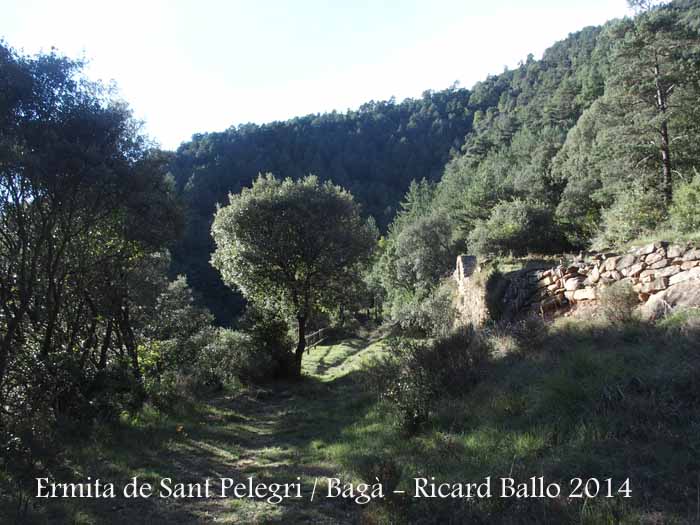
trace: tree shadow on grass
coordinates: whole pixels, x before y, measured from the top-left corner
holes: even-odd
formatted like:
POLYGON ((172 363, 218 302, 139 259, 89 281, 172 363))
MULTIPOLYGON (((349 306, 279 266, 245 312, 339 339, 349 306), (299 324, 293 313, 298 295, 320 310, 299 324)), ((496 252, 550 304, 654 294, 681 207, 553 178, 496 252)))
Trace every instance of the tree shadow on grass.
MULTIPOLYGON (((308 501, 315 478, 339 477, 338 467, 325 459, 322 448, 339 439, 344 429, 363 417, 370 404, 358 384, 359 372, 352 372, 327 383, 315 376, 307 376, 299 383, 277 383, 263 400, 252 391, 216 397, 189 414, 155 419, 142 424, 122 424, 100 431, 92 443, 73 447, 65 464, 71 466, 53 474, 56 482, 79 482, 91 478, 114 483, 117 495, 114 499, 71 499, 32 501, 35 511, 30 514, 29 523, 207 523, 216 520, 223 523, 281 523, 308 522, 347 523, 356 521, 356 505, 341 499, 308 501), (220 481, 222 477, 245 483, 249 476, 262 483, 302 483, 303 499, 287 499, 276 505, 261 499, 206 498, 198 499, 159 498, 157 492, 162 478, 171 478, 174 483, 201 483, 211 477, 211 495, 221 494, 220 481), (135 476, 154 487, 157 494, 149 498, 125 499, 119 492, 135 476)), ((346 356, 354 355, 363 348, 353 341, 354 350, 346 356)))
POLYGON ((332 356, 334 350, 338 345, 329 346, 317 350, 312 348, 311 352, 318 351, 323 353, 315 365, 313 373, 321 375, 326 373, 330 369, 340 366, 349 359, 355 356, 365 350, 367 346, 367 342, 359 339, 354 339, 347 342, 343 342, 342 346, 352 350, 336 356, 335 358, 328 361, 332 356))

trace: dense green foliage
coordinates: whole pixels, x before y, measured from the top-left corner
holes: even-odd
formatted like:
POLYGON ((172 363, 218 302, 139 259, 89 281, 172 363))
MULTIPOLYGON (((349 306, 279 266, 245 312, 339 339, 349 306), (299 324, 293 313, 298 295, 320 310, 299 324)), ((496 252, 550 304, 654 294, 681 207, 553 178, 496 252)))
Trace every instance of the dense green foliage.
POLYGON ((700 232, 700 176, 696 174, 694 178, 690 181, 680 185, 676 188, 672 205, 670 209, 671 222, 676 230, 683 233, 700 232))
POLYGON ((170 167, 187 207, 185 236, 173 252, 177 272, 186 274, 192 286, 203 294, 206 303, 221 323, 230 324, 241 311, 242 300, 223 285, 217 272, 208 264, 214 245, 210 235, 212 216, 217 204, 224 204, 229 193, 238 193, 244 186, 249 186, 260 173, 272 172, 296 179, 312 174, 341 186, 351 192, 363 207, 364 213, 373 216, 381 229, 393 220, 397 205, 411 180, 424 178, 438 180, 451 151, 458 150, 471 126, 472 115, 466 106, 470 93, 465 89, 454 88, 438 92, 426 92, 420 99, 408 99, 399 103, 393 100, 368 103, 353 111, 307 116, 260 126, 251 124, 235 127, 223 132, 198 135, 178 149, 170 167))
MULTIPOLYGON (((591 247, 604 250, 665 230, 676 236, 696 236, 700 228, 700 9, 694 0, 658 4, 635 0, 636 16, 581 30, 548 49, 540 61, 530 56, 520 65, 466 89, 426 92, 421 99, 367 103, 356 111, 316 115, 196 136, 173 153, 159 151, 142 135, 127 106, 100 85, 84 79, 81 63, 52 53, 27 58, 0 43, 0 499, 16 496, 21 519, 32 479, 61 467, 59 438, 134 421, 152 412, 178 418, 215 391, 250 388, 301 375, 308 331, 331 324, 330 335, 382 316, 404 336, 386 345, 383 359, 367 374, 379 392, 367 428, 348 426, 340 441, 362 432, 363 461, 349 460, 345 441, 327 453, 318 439, 305 448, 317 460, 326 454, 360 477, 384 475, 397 487, 403 470, 387 453, 402 459, 405 469, 455 477, 451 462, 430 462, 446 450, 460 450, 459 475, 486 476, 496 472, 545 473, 559 480, 572 464, 598 476, 603 465, 655 497, 618 508, 593 501, 592 508, 547 501, 542 508, 557 521, 637 519, 659 507, 672 518, 696 499, 697 462, 678 445, 694 441, 698 407, 697 327, 691 311, 656 325, 637 320, 638 293, 625 281, 602 290, 599 305, 606 322, 548 327, 538 319, 455 333, 454 260, 459 253, 473 253, 492 268, 485 299, 497 314, 499 264, 505 255, 554 254, 591 247), (631 464, 632 454, 646 454, 650 444, 671 462, 644 456, 649 465, 631 464), (599 449, 623 451, 613 458, 599 449)), ((528 504, 493 501, 433 507, 431 501, 409 508, 390 500, 371 508, 407 519, 478 520, 540 518, 528 504)), ((370 337, 305 358, 314 364, 305 387, 284 383, 314 408, 331 389, 317 383, 342 378, 341 393, 360 388, 341 359, 362 362, 370 337)), ((357 408, 349 395, 338 418, 345 422, 357 408)), ((167 431, 187 439, 179 426, 167 431)), ((222 415, 210 407, 213 421, 222 415)))
MULTIPOLYGON (((58 425, 78 421, 89 425, 95 418, 110 419, 121 411, 138 409, 144 397, 144 370, 139 362, 139 346, 148 336, 153 316, 159 308, 158 298, 168 284, 165 277, 169 262, 165 249, 181 227, 180 211, 173 193, 172 181, 164 177, 168 158, 148 145, 124 104, 109 98, 99 85, 91 84, 80 76, 81 64, 51 53, 28 59, 0 45, 0 303, 0 465, 21 480, 47 468, 56 455, 49 452, 58 425)), ((176 334, 168 335, 174 342, 161 358, 168 362, 181 344, 176 334)))
POLYGON ((524 255, 531 251, 540 253, 549 251, 554 246, 561 246, 562 242, 557 237, 557 230, 554 223, 552 210, 542 203, 524 201, 518 198, 511 201, 500 201, 493 209, 488 219, 477 222, 468 237, 468 246, 478 253, 506 253, 510 252, 516 255, 524 255))
POLYGON ((653 7, 644 2, 636 3, 638 16, 583 29, 548 49, 540 61, 530 56, 516 68, 477 83, 472 90, 455 89, 425 94, 420 100, 373 102, 345 114, 314 115, 261 126, 246 125, 223 132, 196 136, 177 151, 170 168, 188 208, 185 238, 174 253, 176 271, 186 273, 193 286, 202 292, 219 322, 232 323, 242 302, 223 290, 219 276, 206 264, 214 245, 207 233, 215 205, 250 183, 259 172, 281 172, 296 180, 311 172, 348 189, 388 236, 383 250, 387 257, 405 259, 401 253, 416 253, 409 265, 380 263, 385 268, 374 275, 374 283, 383 282, 389 297, 388 310, 405 320, 405 303, 420 304, 437 282, 434 274, 423 280, 421 266, 431 268, 428 273, 444 272, 435 259, 446 260, 463 250, 481 253, 559 252, 566 249, 625 242, 660 225, 668 216, 674 186, 690 178, 698 164, 697 139, 700 134, 697 100, 700 93, 700 14, 693 1, 681 0, 653 7), (653 210, 626 215, 629 192, 637 192, 653 210), (409 188, 410 182, 426 179, 425 187, 409 188), (416 191, 421 191, 424 202, 415 204, 416 191), (398 203, 406 189, 404 204, 398 203))
POLYGON ((387 356, 373 363, 369 383, 373 390, 392 404, 399 413, 402 427, 409 432, 415 432, 428 421, 437 401, 447 396, 464 395, 478 380, 483 368, 489 358, 490 349, 480 334, 470 329, 450 333, 432 342, 427 342, 401 338, 391 339, 387 345, 387 356))
POLYGON ((362 219, 351 194, 330 182, 320 183, 316 177, 309 176, 295 182, 289 178, 280 180, 269 174, 258 178, 250 188, 244 188, 240 194, 230 194, 228 205, 217 210, 212 227, 212 233, 217 245, 211 261, 226 283, 238 287, 249 301, 259 309, 279 312, 282 317, 296 321, 298 330, 295 365, 289 374, 299 376, 301 372, 301 360, 304 352, 307 323, 315 312, 345 304, 352 298, 348 292, 369 259, 377 234, 373 224, 362 219))
POLYGON ((124 412, 137 413, 147 400, 166 411, 174 409, 180 399, 204 394, 236 381, 270 380, 275 376, 275 353, 287 343, 286 324, 274 319, 260 319, 240 333, 213 329, 211 313, 199 305, 185 278, 167 279, 171 263, 168 248, 182 233, 183 219, 173 180, 166 172, 171 157, 155 149, 143 135, 125 103, 114 99, 102 86, 85 80, 81 64, 54 53, 27 58, 0 44, 0 350, 0 496, 13 495, 26 504, 25 492, 38 474, 48 474, 60 460, 59 434, 80 431, 88 435, 96 423, 115 422, 124 412))
POLYGON ((693 2, 675 2, 654 7, 641 2, 636 18, 609 22, 603 28, 587 28, 548 49, 540 62, 531 57, 517 68, 477 84, 469 95, 468 108, 474 112, 473 127, 459 153, 449 162, 439 183, 411 186, 382 246, 383 256, 373 270, 387 293, 387 311, 394 319, 420 326, 421 308, 438 287, 440 272, 446 272, 459 252, 493 255, 537 253, 550 254, 593 246, 602 249, 623 244, 666 225, 667 218, 681 231, 693 231, 693 189, 682 181, 690 180, 700 166, 698 100, 700 93, 700 15, 693 2))

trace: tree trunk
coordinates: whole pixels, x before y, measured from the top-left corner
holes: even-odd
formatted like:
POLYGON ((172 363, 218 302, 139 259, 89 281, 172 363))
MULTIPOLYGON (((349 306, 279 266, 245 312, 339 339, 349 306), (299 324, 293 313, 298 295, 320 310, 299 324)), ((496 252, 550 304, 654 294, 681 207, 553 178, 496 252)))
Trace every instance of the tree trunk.
POLYGON ((100 356, 97 368, 101 371, 105 369, 107 362, 107 353, 111 344, 112 334, 112 320, 110 319, 107 324, 105 336, 101 347, 100 356))
POLYGON ((303 354, 306 347, 305 332, 306 322, 306 318, 303 316, 297 316, 298 326, 298 343, 296 348, 295 357, 295 368, 293 372, 295 378, 301 378, 301 367, 303 354))
POLYGON ((667 110, 668 106, 667 101, 667 92, 662 85, 660 67, 657 56, 654 72, 655 76, 656 98, 657 111, 663 116, 659 130, 661 137, 661 151, 663 170, 662 189, 666 208, 671 204, 673 188, 672 187, 672 171, 669 133, 668 129, 667 110))
POLYGON ((124 306, 120 314, 120 329, 127 352, 130 359, 134 376, 139 383, 142 383, 142 378, 138 359, 136 339, 130 321, 128 306, 124 306))
MULTIPOLYGON (((14 339, 18 331, 26 310, 26 306, 24 303, 20 308, 20 312, 14 317, 7 322, 6 331, 0 343, 0 387, 4 384, 4 381, 8 365, 12 354, 14 339)), ((3 390, 0 388, 0 397, 3 390)), ((0 402, 3 402, 2 397, 0 398, 0 402)))
POLYGON ((663 167, 663 188, 664 202, 667 208, 671 204, 673 191, 672 182, 672 173, 669 135, 667 122, 663 121, 661 125, 661 151, 663 167))

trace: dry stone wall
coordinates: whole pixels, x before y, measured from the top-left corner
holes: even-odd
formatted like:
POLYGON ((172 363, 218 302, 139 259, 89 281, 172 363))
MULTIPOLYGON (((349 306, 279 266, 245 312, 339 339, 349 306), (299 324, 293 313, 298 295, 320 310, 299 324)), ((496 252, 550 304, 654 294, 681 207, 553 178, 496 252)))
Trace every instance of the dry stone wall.
MULTIPOLYGON (((700 247, 689 244, 676 244, 660 241, 632 249, 625 253, 583 253, 569 263, 547 268, 530 268, 504 275, 505 284, 499 298, 501 305, 500 310, 507 317, 513 317, 523 312, 534 311, 542 315, 548 315, 567 310, 580 303, 593 303, 598 300, 603 287, 627 279, 639 295, 640 303, 644 303, 643 314, 649 318, 656 318, 677 306, 700 306, 700 247)), ((480 322, 489 317, 485 290, 472 281, 474 270, 480 270, 475 257, 459 256, 454 276, 458 284, 458 308, 462 315, 462 322, 480 322), (481 317, 470 310, 483 305, 481 317), (482 297, 481 305, 476 297, 482 297), (465 272, 465 266, 472 270, 465 272)))
POLYGON ((477 264, 476 256, 462 255, 457 258, 456 269, 453 276, 457 283, 457 287, 456 308, 459 314, 458 324, 465 325, 473 325, 478 326, 484 323, 489 317, 485 298, 484 287, 484 283, 479 279, 480 275, 480 269, 477 264))

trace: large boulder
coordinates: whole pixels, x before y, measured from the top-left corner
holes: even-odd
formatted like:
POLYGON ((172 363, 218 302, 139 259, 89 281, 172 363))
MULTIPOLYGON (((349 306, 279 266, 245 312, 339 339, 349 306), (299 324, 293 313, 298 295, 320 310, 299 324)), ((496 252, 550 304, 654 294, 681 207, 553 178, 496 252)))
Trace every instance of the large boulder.
POLYGON ((680 284, 674 285, 659 293, 652 295, 642 308, 642 314, 645 319, 652 320, 658 319, 675 310, 680 308, 693 307, 700 307, 700 280, 691 280, 680 284))

